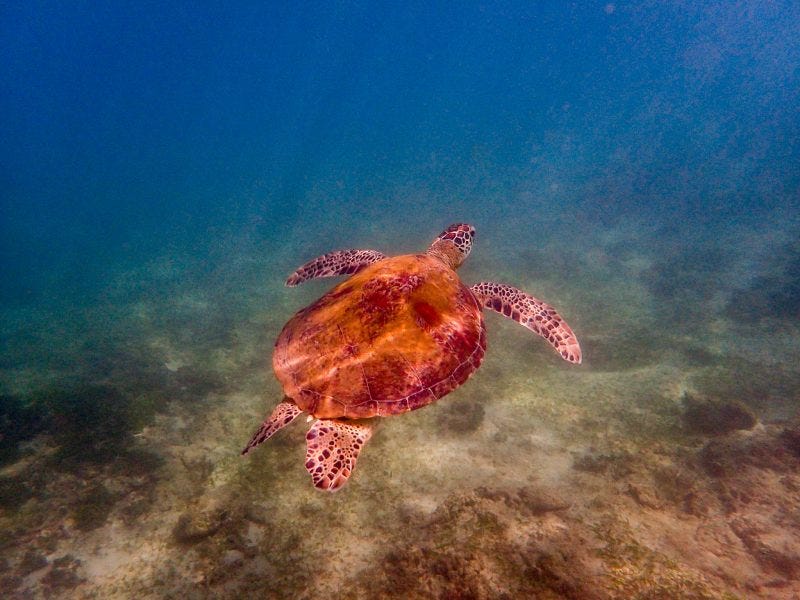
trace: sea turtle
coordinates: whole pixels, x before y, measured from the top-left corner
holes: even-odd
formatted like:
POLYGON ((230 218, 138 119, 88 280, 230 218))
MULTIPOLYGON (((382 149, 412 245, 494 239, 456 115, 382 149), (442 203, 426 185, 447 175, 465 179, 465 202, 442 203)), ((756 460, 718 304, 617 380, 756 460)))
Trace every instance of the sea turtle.
POLYGON ((286 394, 253 436, 241 454, 248 453, 304 412, 316 420, 307 433, 306 467, 316 488, 333 491, 344 485, 353 472, 358 455, 372 434, 372 418, 399 414, 431 404, 465 382, 480 365, 487 347, 482 307, 491 308, 545 338, 566 361, 581 363, 581 350, 575 335, 554 308, 522 291, 503 283, 483 282, 467 287, 454 272, 470 253, 475 232, 472 226, 458 222, 444 230, 424 253, 389 257, 375 250, 344 250, 328 253, 304 264, 286 280, 286 286, 295 286, 310 279, 340 275, 353 275, 295 314, 284 327, 275 344, 272 367, 286 394))

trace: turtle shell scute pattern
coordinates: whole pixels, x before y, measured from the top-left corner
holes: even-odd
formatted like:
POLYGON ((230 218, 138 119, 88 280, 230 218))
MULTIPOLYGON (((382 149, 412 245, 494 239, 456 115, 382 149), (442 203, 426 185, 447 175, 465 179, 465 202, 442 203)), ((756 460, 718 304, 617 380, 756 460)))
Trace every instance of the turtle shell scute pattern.
POLYGON ((287 395, 295 400, 301 409, 319 418, 364 418, 397 414, 427 405, 461 385, 480 365, 485 353, 486 341, 482 309, 474 294, 460 281, 454 271, 434 257, 418 254, 386 259, 367 267, 297 314, 287 324, 276 342, 273 365, 287 395))

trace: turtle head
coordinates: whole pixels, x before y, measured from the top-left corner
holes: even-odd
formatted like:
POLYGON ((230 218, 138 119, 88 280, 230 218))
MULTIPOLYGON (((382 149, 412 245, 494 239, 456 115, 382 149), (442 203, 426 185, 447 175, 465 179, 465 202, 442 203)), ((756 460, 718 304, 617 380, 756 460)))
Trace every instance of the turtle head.
POLYGON ((475 228, 470 225, 462 223, 457 223, 450 226, 437 236, 428 249, 426 254, 438 258, 451 268, 457 269, 470 253, 475 232, 475 228))

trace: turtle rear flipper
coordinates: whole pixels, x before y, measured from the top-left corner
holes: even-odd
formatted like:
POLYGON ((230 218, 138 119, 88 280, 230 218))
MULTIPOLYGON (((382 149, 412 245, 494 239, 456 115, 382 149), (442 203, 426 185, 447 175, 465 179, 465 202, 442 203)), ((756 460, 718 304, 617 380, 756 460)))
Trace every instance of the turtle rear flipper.
POLYGON ((516 321, 530 330, 545 338, 566 361, 578 364, 581 363, 582 357, 580 346, 575 335, 569 326, 553 307, 522 291, 509 285, 491 282, 480 282, 470 288, 484 306, 516 321))
POLYGON ((278 431, 293 421, 302 411, 295 403, 289 400, 285 400, 278 404, 269 416, 264 421, 240 454, 244 455, 257 446, 267 440, 278 431))
POLYGON ((372 435, 372 428, 369 424, 346 422, 336 419, 318 419, 306 435, 307 449, 305 467, 311 475, 315 487, 328 491, 335 491, 345 484, 353 471, 360 451, 372 435))
POLYGON ((365 267, 386 257, 383 253, 373 250, 348 249, 331 252, 325 254, 305 263, 289 276, 286 282, 287 286, 292 287, 311 279, 341 275, 352 275, 365 267))

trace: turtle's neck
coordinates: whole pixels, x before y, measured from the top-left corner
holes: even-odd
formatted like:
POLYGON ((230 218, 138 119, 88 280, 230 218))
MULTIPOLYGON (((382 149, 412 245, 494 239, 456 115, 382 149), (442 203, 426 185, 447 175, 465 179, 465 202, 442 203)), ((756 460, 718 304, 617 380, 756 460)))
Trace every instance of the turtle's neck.
POLYGON ((454 270, 458 268, 465 258, 463 253, 449 240, 438 240, 431 245, 426 254, 437 258, 443 262, 449 267, 454 270))

